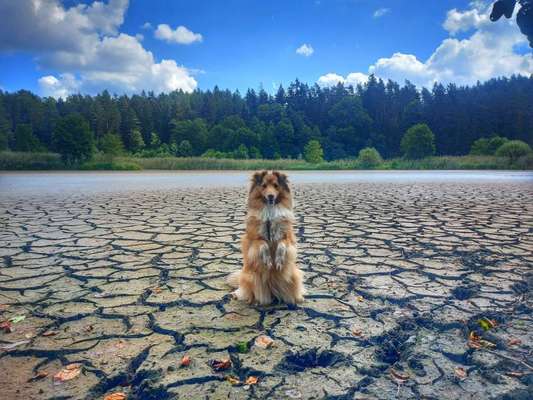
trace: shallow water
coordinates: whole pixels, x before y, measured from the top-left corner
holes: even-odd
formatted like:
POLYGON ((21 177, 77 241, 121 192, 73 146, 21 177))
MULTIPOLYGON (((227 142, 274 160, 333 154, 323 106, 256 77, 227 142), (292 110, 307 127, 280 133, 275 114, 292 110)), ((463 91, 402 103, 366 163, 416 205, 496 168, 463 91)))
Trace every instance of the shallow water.
MULTIPOLYGON (((22 195, 27 194, 66 194, 81 193, 85 194, 140 190, 192 188, 210 188, 246 185, 251 171, 143 171, 140 172, 0 172, 0 194, 22 195)), ((533 172, 513 171, 290 171, 289 175, 292 183, 366 183, 371 182, 390 183, 466 183, 471 182, 518 183, 533 184, 533 172)))

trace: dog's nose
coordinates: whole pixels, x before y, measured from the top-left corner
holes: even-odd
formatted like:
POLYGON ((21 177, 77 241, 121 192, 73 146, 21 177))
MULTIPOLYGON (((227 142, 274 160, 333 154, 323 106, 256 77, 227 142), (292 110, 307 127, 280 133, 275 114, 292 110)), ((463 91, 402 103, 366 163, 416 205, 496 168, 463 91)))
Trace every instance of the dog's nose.
POLYGON ((268 202, 271 204, 273 204, 275 199, 274 196, 275 195, 268 195, 267 198, 268 198, 268 202))

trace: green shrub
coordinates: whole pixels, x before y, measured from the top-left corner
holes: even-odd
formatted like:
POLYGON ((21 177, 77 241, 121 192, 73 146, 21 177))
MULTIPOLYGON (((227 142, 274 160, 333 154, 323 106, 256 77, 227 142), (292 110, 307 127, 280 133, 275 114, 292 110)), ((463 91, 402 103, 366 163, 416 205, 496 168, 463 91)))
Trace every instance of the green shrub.
POLYGON ((380 165, 383 161, 382 157, 376 149, 372 147, 368 147, 360 150, 358 157, 358 161, 363 168, 370 169, 374 168, 380 165))
POLYGON ((496 150, 496 155, 500 157, 505 157, 509 159, 512 163, 516 161, 520 158, 527 155, 531 152, 530 146, 526 143, 522 141, 518 140, 513 140, 505 143, 496 150))
POLYGON ((319 141, 317 140, 310 140, 307 144, 304 149, 304 157, 307 162, 314 163, 319 163, 323 161, 323 150, 319 141))
POLYGON ((100 140, 99 147, 103 152, 105 154, 111 157, 121 155, 124 151, 124 147, 120 136, 110 133, 106 133, 100 140))
POLYGON ((433 133, 426 124, 417 124, 408 129, 401 141, 401 149, 407 159, 421 159, 435 154, 435 138, 433 133))
POLYGON ((490 138, 481 138, 474 141, 471 147, 470 154, 473 155, 494 155, 497 149, 510 140, 506 139, 508 138, 498 136, 494 136, 490 138))

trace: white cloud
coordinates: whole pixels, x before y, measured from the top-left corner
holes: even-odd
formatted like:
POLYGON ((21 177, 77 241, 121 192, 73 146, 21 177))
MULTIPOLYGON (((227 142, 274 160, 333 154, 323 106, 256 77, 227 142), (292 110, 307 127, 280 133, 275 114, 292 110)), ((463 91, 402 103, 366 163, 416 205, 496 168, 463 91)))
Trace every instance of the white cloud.
POLYGON ((174 31, 170 26, 166 24, 160 24, 157 28, 154 33, 155 38, 171 43, 183 44, 188 45, 197 42, 201 42, 203 39, 202 35, 198 33, 194 33, 184 26, 178 26, 174 31))
MULTIPOLYGON (((434 82, 449 83, 456 83, 461 85, 474 84, 478 81, 484 81, 496 77, 516 74, 529 75, 533 73, 533 57, 532 53, 522 54, 514 52, 515 47, 527 44, 526 39, 520 32, 516 24, 515 17, 509 20, 503 19, 497 22, 491 22, 489 18, 490 8, 486 3, 478 1, 470 3, 470 9, 466 11, 450 10, 443 25, 450 36, 442 41, 427 60, 420 60, 415 55, 398 52, 387 58, 381 58, 368 68, 368 72, 384 79, 390 79, 401 82, 407 79, 419 86, 432 86, 434 82), (457 33, 472 31, 465 39, 459 39, 454 37, 457 33)), ((330 73, 318 79, 319 84, 330 81, 334 74, 330 73)))
POLYGON ((317 82, 319 86, 324 87, 331 87, 336 85, 341 82, 347 86, 351 86, 355 87, 359 84, 365 83, 368 79, 368 75, 358 72, 348 74, 346 78, 337 74, 333 73, 329 73, 325 75, 320 77, 317 82))
POLYGON ((314 50, 312 46, 308 44, 305 43, 300 46, 300 47, 296 49, 296 53, 305 57, 307 57, 311 56, 314 52, 314 50))
POLYGON ((42 93, 45 96, 49 96, 57 98, 66 98, 70 94, 79 91, 79 83, 72 74, 62 74, 59 79, 54 76, 50 75, 39 78, 38 83, 42 93))
POLYGON ((110 0, 106 3, 95 1, 88 5, 78 5, 67 9, 57 0, 28 0, 6 1, 0 0, 0 13, 3 17, 0 27, 0 51, 24 51, 34 53, 38 67, 58 71, 53 75, 49 74, 39 79, 39 85, 43 94, 62 97, 75 92, 93 93, 106 89, 120 93, 132 93, 142 91, 167 92, 179 89, 190 92, 196 88, 197 82, 186 67, 180 66, 173 60, 156 61, 153 54, 141 45, 142 35, 136 37, 119 32, 128 6, 128 0, 110 0))
POLYGON ((153 28, 151 23, 150 22, 146 22, 140 27, 145 30, 149 30, 153 28))
POLYGON ((374 18, 379 18, 391 12, 390 8, 380 8, 376 10, 373 15, 374 18))
POLYGON ((334 73, 327 73, 319 78, 317 82, 319 86, 326 87, 331 87, 336 85, 339 83, 344 83, 345 81, 344 77, 334 73))

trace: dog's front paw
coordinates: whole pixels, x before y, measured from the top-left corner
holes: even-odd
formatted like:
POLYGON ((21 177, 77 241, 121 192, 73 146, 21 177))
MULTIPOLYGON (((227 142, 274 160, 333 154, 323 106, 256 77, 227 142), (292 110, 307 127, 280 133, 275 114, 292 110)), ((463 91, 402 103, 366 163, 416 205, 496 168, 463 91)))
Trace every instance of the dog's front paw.
POLYGON ((285 266, 287 258, 287 247, 284 243, 280 243, 277 248, 276 250, 275 265, 278 270, 280 270, 285 266))
POLYGON ((261 260, 262 265, 268 268, 270 268, 272 263, 270 254, 270 250, 267 244, 263 243, 260 247, 259 251, 259 255, 261 260))

